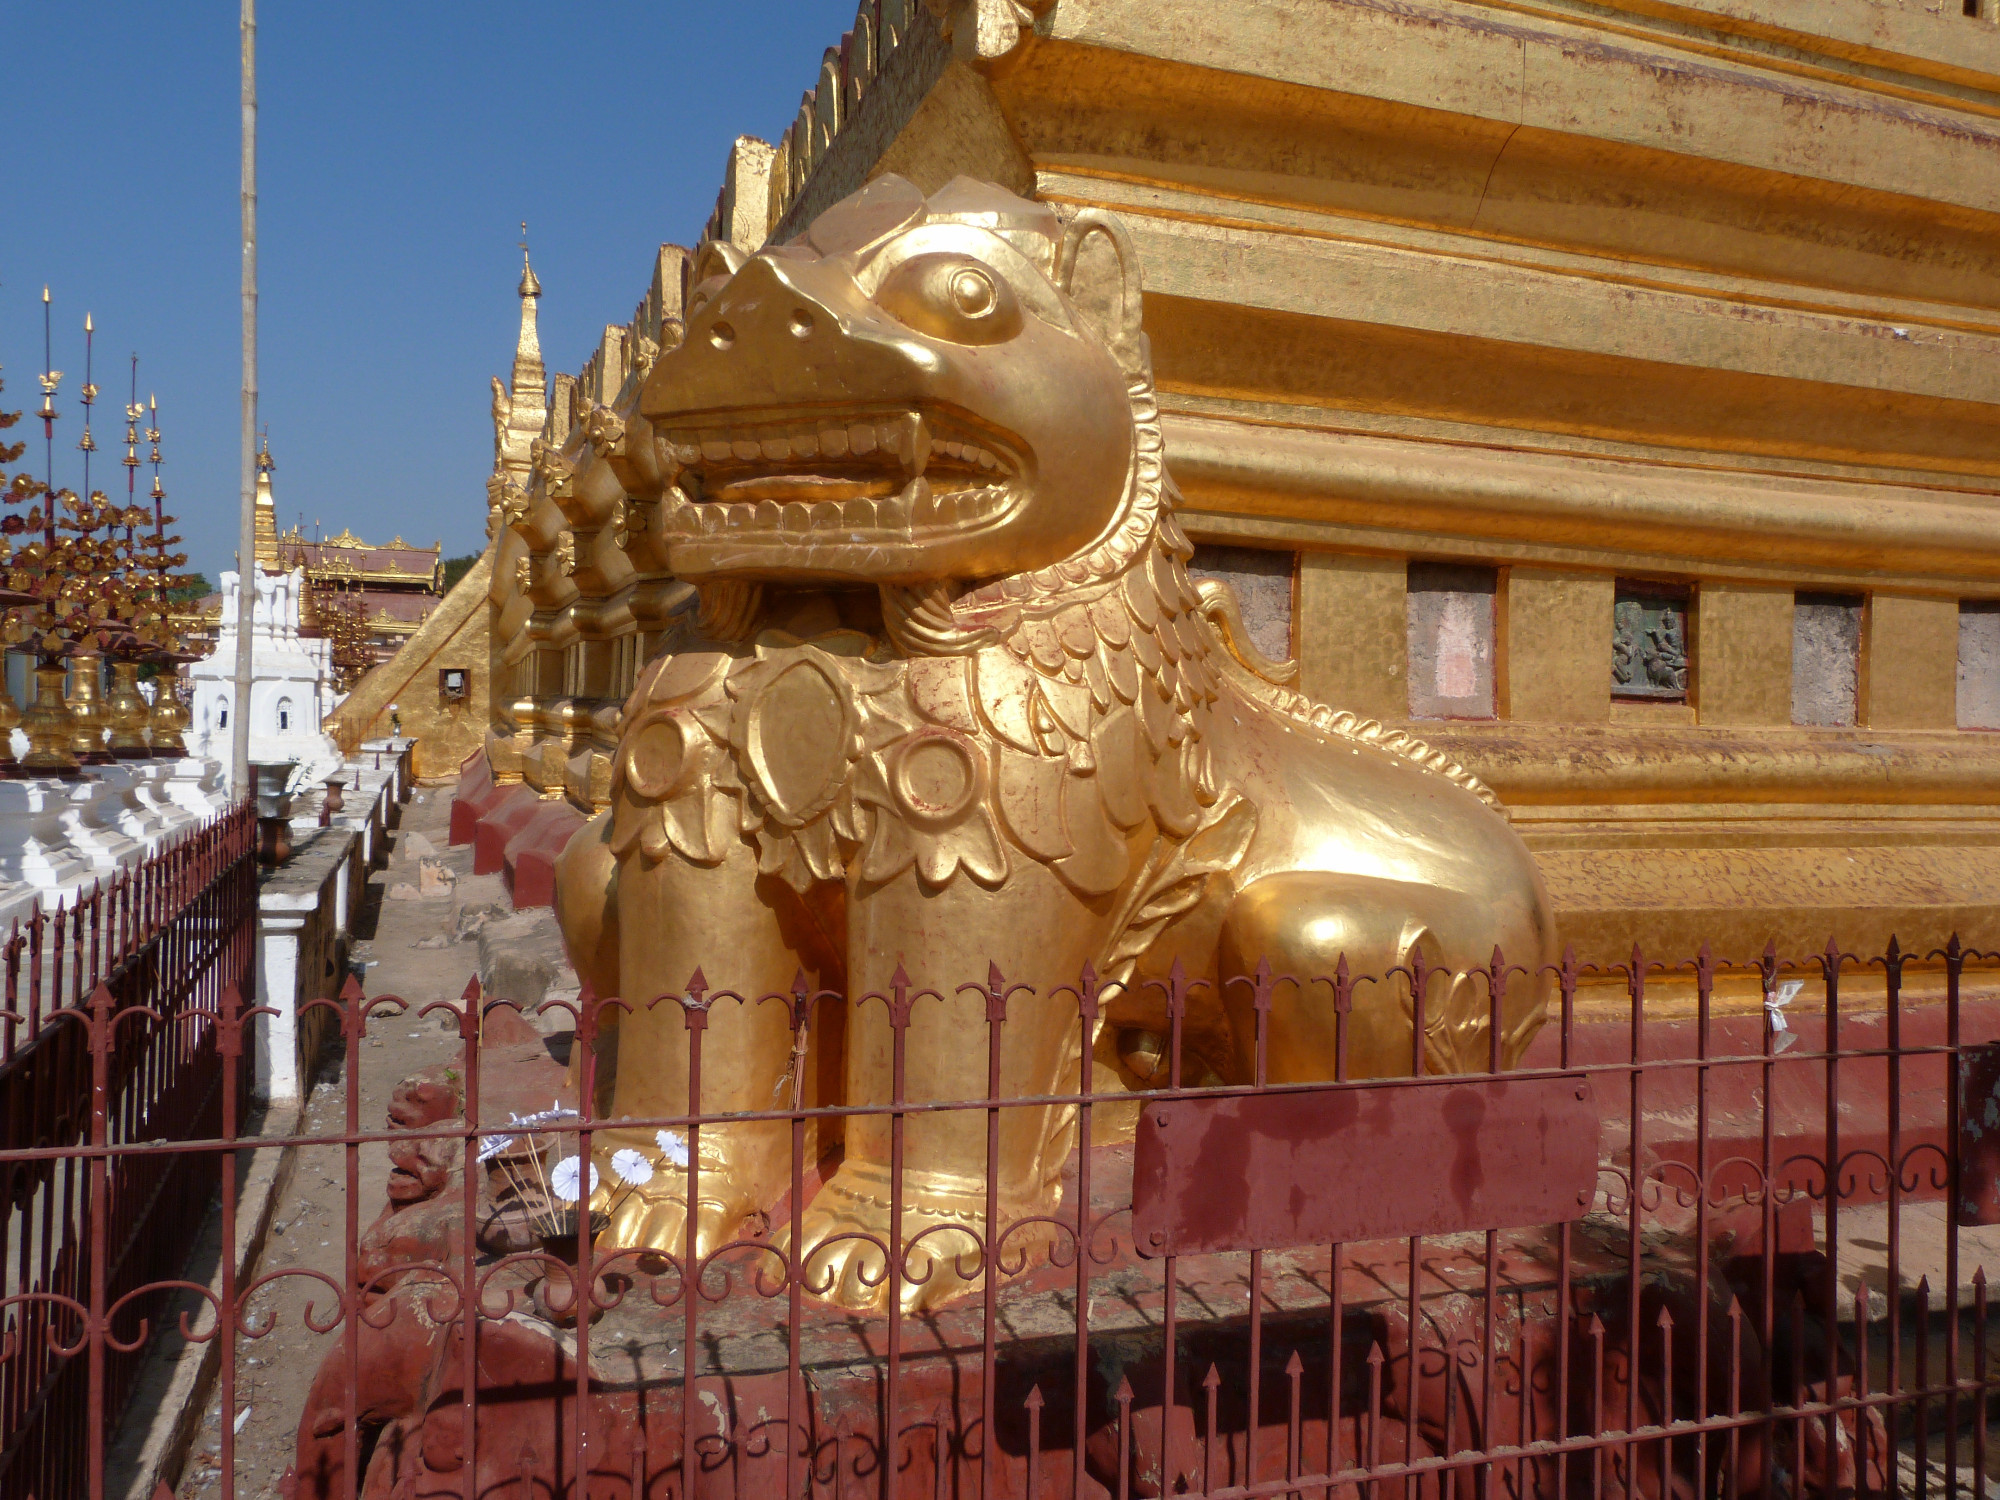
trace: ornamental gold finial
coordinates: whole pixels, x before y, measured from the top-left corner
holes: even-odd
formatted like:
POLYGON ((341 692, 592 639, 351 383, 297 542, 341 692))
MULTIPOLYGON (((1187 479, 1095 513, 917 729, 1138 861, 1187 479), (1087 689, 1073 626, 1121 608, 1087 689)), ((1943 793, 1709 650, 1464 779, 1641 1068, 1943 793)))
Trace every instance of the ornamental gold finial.
MULTIPOLYGON (((153 469, 152 496, 157 500, 163 496, 160 473, 161 458, 160 445, 161 434, 158 424, 158 407, 156 395, 149 397, 149 425, 146 436, 150 446, 149 461, 153 469)), ((156 521, 163 525, 166 518, 156 517, 156 521)))
POLYGON ((84 410, 82 435, 77 446, 85 455, 85 494, 89 494, 88 469, 88 455, 97 450, 91 428, 91 412, 98 390, 93 380, 94 323, 90 313, 86 312, 85 321, 86 343, 86 370, 84 383, 80 389, 80 397, 84 410))
MULTIPOLYGON (((147 561, 151 575, 149 636, 162 661, 169 664, 181 658, 182 647, 173 619, 176 589, 184 589, 194 580, 175 571, 186 564, 186 554, 169 550, 181 539, 165 529, 175 518, 164 512, 164 491, 161 479, 157 398, 150 398, 148 440, 151 446, 153 522, 147 561)), ((147 724, 153 755, 169 757, 185 754, 184 732, 191 718, 174 687, 174 678, 170 672, 163 676, 147 724)))
POLYGON ((142 462, 138 456, 139 434, 138 423, 145 414, 145 408, 136 400, 136 374, 138 357, 135 352, 131 357, 131 394, 125 409, 127 428, 125 437, 126 453, 121 463, 128 469, 128 505, 136 470, 142 462))
POLYGON ((45 350, 44 369, 38 377, 43 393, 43 404, 38 414, 45 426, 45 440, 52 440, 54 422, 58 415, 53 406, 53 400, 64 373, 52 367, 50 316, 51 301, 49 288, 45 285, 42 297, 45 313, 45 350))
POLYGON ((530 263, 526 221, 521 221, 522 238, 519 245, 523 256, 523 274, 518 293, 523 299, 538 298, 541 294, 541 288, 530 263))

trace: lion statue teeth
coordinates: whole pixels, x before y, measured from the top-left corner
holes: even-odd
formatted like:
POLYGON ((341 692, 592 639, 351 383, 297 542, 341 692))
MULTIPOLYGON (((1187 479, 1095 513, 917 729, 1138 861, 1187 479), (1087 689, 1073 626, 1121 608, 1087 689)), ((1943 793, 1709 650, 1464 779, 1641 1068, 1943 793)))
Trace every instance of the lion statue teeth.
MULTIPOLYGON (((1183 1024, 1190 1078, 1251 1079, 1256 1021, 1240 977, 1265 960, 1283 975, 1361 975, 1346 1024, 1351 1076, 1482 1068, 1493 1044, 1484 970, 1498 947, 1516 969, 1503 997, 1500 1054, 1512 1066, 1542 1021, 1553 921, 1531 858, 1484 787, 1406 734, 1313 704, 1285 685, 1295 673, 1247 648, 1226 589, 1192 586, 1161 443, 1134 251, 1116 219, 1090 211, 1071 216, 962 178, 929 197, 891 175, 824 213, 799 240, 745 257, 727 245, 703 246, 692 272, 684 333, 618 410, 593 415, 560 480, 574 495, 627 498, 701 605, 640 678, 623 714, 609 807, 562 854, 557 903, 572 956, 617 1025, 610 1114, 636 1123, 690 1113, 688 1025, 674 1003, 697 969, 747 1001, 718 1000, 706 1011, 698 1108, 704 1118, 818 1105, 889 1106, 896 1032, 885 997, 906 980, 920 991, 902 1035, 908 1101, 987 1100, 988 993, 974 983, 991 968, 1011 986, 998 1056, 1003 1099, 1074 1092, 1081 1066, 1143 1088, 1167 1023, 1151 979, 1174 966, 1201 980, 1183 1024), (854 1000, 818 1010, 798 1059, 789 1009, 755 997, 788 990, 800 970, 854 1000), (1085 1038, 1069 994, 1087 964, 1113 984, 1097 1034, 1085 1038), (1420 1046, 1407 970, 1429 968, 1420 1046)), ((989 1186, 985 1109, 905 1115, 899 1275, 889 1278, 891 1121, 887 1112, 847 1116, 839 1166, 803 1212, 801 1249, 809 1289, 848 1307, 937 1305, 978 1283, 989 1186)), ((791 1123, 720 1120, 699 1130, 699 1199, 690 1218, 682 1169, 663 1169, 613 1206, 605 1246, 710 1253, 790 1191, 791 1123)), ((1074 1111, 1026 1103, 1002 1110, 997 1161, 998 1229, 1056 1210, 1074 1111)), ((1279 983, 1266 1018, 1267 1077, 1277 1083, 1333 1077, 1339 1019, 1327 985, 1279 983)), ((595 1140, 660 1156, 652 1127, 614 1123, 595 1140)), ((1002 1243, 1009 1268, 1048 1227, 1030 1225, 1002 1243)))

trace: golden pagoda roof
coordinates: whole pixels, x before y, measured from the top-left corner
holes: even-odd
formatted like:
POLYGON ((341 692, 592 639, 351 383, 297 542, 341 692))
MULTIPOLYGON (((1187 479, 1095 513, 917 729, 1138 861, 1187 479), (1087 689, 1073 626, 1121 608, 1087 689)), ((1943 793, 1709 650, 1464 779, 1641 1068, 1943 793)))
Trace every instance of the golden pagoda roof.
POLYGON ((442 540, 427 548, 410 544, 399 534, 387 546, 370 543, 345 528, 332 537, 309 542, 296 526, 277 540, 279 549, 287 566, 303 567, 309 578, 385 586, 392 590, 416 590, 439 593, 442 540))
POLYGON ((441 555, 442 540, 435 542, 428 548, 408 542, 398 533, 388 544, 373 544, 355 535, 350 529, 345 527, 336 535, 308 541, 299 525, 296 524, 277 539, 285 544, 375 552, 380 551, 391 551, 441 555))

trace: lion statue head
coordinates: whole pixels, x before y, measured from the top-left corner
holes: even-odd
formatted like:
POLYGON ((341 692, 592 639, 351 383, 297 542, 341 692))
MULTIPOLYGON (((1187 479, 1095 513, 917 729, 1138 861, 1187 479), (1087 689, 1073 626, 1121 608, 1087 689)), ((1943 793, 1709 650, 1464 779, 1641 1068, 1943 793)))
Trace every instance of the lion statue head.
POLYGON ((683 342, 654 363, 638 405, 667 505, 661 518, 671 570, 681 579, 929 587, 1031 572, 1087 552, 1116 532, 1133 498, 1138 423, 1133 386, 1148 384, 1136 267, 1122 228, 1094 213, 1063 223, 1051 208, 960 177, 927 199, 910 181, 887 175, 820 216, 800 239, 747 257, 726 243, 704 245, 692 269, 683 342))

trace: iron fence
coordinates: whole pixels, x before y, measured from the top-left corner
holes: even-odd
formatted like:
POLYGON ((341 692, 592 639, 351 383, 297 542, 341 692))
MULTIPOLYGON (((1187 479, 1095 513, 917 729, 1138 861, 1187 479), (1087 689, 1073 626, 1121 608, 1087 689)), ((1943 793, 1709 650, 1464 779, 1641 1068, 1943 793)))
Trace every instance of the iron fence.
MULTIPOLYGON (((344 1055, 337 1123, 285 1140, 244 1138, 240 1091, 223 1090, 218 1133, 189 1147, 229 1171, 254 1148, 338 1151, 339 1270, 266 1269, 239 1286, 228 1271, 192 1336, 222 1345, 213 1483, 221 1492, 344 1497, 1038 1496, 1791 1495, 1987 1493, 1990 1330, 1983 1258, 1999 1250, 2000 1146, 2000 998, 1967 986, 2000 960, 1953 944, 1936 953, 1725 963, 1509 966, 1476 971, 1487 1025, 1451 1022, 1484 1047, 1485 1070, 1437 1075, 1432 994, 1465 991, 1419 963, 1380 977, 1237 975, 1247 1073, 1231 1079, 1191 1033, 1219 981, 1182 973, 1036 992, 1001 975, 850 997, 805 979, 771 996, 690 985, 646 1004, 591 996, 545 1006, 535 1026, 473 985, 456 1001, 361 994, 321 1001, 344 1055), (1272 1083, 1268 1020, 1287 988, 1323 992, 1341 1026, 1374 985, 1408 1009, 1411 1071, 1399 1077, 1272 1083), (327 1345, 297 1411, 289 1474, 239 1471, 234 1422, 243 1354, 275 1331, 285 1290, 311 1293, 300 1317, 327 1345), (703 1076, 723 1066, 724 1016, 762 1006, 781 1014, 795 1046, 768 1109, 705 1110, 703 1076), (446 1021, 464 1049, 398 1086, 381 1129, 361 1118, 369 1026, 403 1014, 446 1021), (973 1210, 913 1219, 925 1166, 905 1149, 917 1122, 962 1116, 985 1143, 973 1210), (686 1078, 686 1108, 654 1116, 614 1115, 611 1036, 652 1012, 658 1073, 686 1078), (864 1138, 881 1147, 877 1215, 846 1222, 852 1274, 837 1282, 810 1217, 864 1138), (1023 1213, 1002 1193, 1003 1142, 1024 1110, 1059 1122, 1056 1188, 1023 1213), (1013 1029, 1058 1007, 1071 1037, 1065 1078, 1033 1098, 1001 1093, 1013 1029), (905 1065, 917 1028, 947 1024, 988 1063, 984 1096, 939 1099, 905 1065), (844 1099, 833 1084, 843 1037, 871 1006, 886 1020, 886 1097, 844 1099), (1156 1069, 1138 1094, 1111 1091, 1100 1063, 1124 999, 1143 989, 1161 1031, 1126 1048, 1156 1069), (779 1143, 771 1201, 737 1204, 730 1134, 752 1125, 779 1143), (1504 996, 1545 983, 1550 1020, 1512 1069, 1500 1070, 1504 996), (665 1215, 648 1244, 611 1249, 605 1235, 636 1190, 665 1215), (565 1208, 566 1158, 600 1166, 599 1215, 565 1208), (387 1149, 388 1201, 363 1199, 363 1155, 387 1149), (657 1147, 621 1181, 610 1148, 651 1138, 657 1147), (964 1293, 932 1298, 923 1288, 954 1275, 964 1293), (706 1208, 673 1225, 673 1201, 706 1208)), ((106 1178, 152 1149, 105 1132, 6 1157, 106 1178)), ((65 1348, 99 1362, 139 1339, 93 1296, 65 1348)), ((205 1022, 226 1057, 253 1016, 227 988, 205 1022)), ((101 1494, 97 1468, 54 1475, 36 1494, 101 1494)))
POLYGON ((244 806, 170 842, 143 862, 114 873, 74 899, 15 922, 0 947, 7 1009, 0 1013, 0 1182, 5 1185, 0 1251, 5 1293, 0 1310, 0 1495, 49 1497, 102 1491, 104 1433, 128 1399, 142 1341, 135 1336, 169 1296, 214 1188, 211 1159, 162 1147, 189 1139, 212 1139, 240 1124, 241 1057, 215 1019, 251 989, 256 895, 255 820, 244 806))

